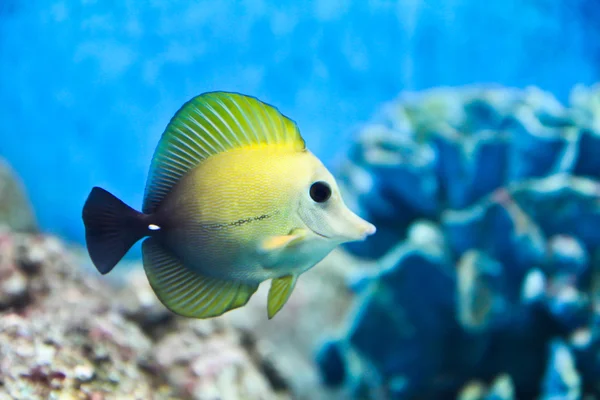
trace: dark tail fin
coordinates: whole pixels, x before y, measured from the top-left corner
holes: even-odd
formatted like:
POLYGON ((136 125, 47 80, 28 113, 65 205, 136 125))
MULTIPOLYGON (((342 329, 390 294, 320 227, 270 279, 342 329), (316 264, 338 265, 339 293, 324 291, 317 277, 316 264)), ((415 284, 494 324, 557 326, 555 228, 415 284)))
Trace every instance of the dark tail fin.
POLYGON ((145 215, 135 210, 104 189, 95 186, 90 193, 84 205, 82 215, 86 231, 86 241, 89 255, 93 263, 101 274, 108 274, 136 242, 148 234, 148 227, 144 220, 145 215))

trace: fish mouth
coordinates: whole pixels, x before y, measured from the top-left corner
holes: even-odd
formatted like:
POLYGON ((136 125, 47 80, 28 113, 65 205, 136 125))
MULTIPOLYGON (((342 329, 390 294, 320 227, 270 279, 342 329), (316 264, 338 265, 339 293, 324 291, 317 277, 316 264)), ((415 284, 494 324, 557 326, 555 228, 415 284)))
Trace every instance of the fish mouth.
POLYGON ((315 233, 318 237, 319 236, 323 238, 330 239, 330 237, 320 233, 314 230, 312 230, 314 234, 315 233))

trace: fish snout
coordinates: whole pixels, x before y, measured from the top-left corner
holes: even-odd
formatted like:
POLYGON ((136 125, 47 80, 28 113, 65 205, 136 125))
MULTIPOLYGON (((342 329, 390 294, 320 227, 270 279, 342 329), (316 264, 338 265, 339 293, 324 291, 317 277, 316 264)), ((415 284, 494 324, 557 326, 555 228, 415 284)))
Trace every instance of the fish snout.
POLYGON ((358 236, 357 240, 365 240, 367 237, 372 235, 376 233, 376 226, 363 219, 362 218, 359 226, 357 230, 358 232, 358 236))
POLYGON ((372 224, 365 220, 363 220, 364 222, 363 235, 365 238, 372 235, 376 233, 376 229, 375 225, 372 224))
POLYGON ((347 242, 354 241, 361 241, 376 233, 376 227, 371 223, 363 219, 348 209, 346 209, 345 222, 347 222, 340 227, 339 235, 347 242))

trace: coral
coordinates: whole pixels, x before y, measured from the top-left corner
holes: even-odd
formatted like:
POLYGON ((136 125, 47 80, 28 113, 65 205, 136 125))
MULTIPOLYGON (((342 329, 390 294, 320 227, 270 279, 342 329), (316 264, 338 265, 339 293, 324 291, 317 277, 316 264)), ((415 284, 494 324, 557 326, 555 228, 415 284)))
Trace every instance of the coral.
POLYGON ((600 300, 600 229, 600 87, 574 87, 568 106, 563 106, 552 95, 533 87, 522 90, 498 87, 437 88, 421 93, 408 93, 386 105, 364 129, 340 170, 341 185, 348 202, 379 228, 376 236, 347 247, 351 252, 374 261, 347 281, 358 297, 341 333, 325 341, 317 356, 323 379, 330 385, 343 387, 347 396, 358 398, 461 398, 465 399, 576 398, 600 395, 600 300))
POLYGON ((479 381, 473 381, 468 383, 461 391, 458 398, 461 400, 514 400, 514 388, 510 376, 505 374, 497 377, 489 386, 479 381))
POLYGON ((289 399, 288 386, 257 346, 251 334, 223 322, 205 321, 190 321, 174 316, 159 305, 151 302, 128 304, 129 300, 141 297, 131 292, 140 288, 139 283, 125 281, 120 288, 89 274, 78 255, 79 250, 71 249, 54 237, 11 232, 5 229, 0 236, 0 398, 31 400, 52 398, 73 399, 277 399, 289 399), (154 306, 154 314, 145 312, 154 306))

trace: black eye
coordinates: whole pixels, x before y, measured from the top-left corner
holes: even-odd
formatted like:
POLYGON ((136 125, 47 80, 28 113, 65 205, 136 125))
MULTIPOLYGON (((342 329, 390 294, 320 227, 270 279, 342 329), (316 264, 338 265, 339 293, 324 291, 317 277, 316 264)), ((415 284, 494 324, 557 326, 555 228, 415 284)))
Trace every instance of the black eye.
POLYGON ((312 184, 310 188, 310 196, 314 201, 318 203, 322 203, 326 201, 330 198, 331 194, 331 187, 325 182, 319 181, 312 184))

